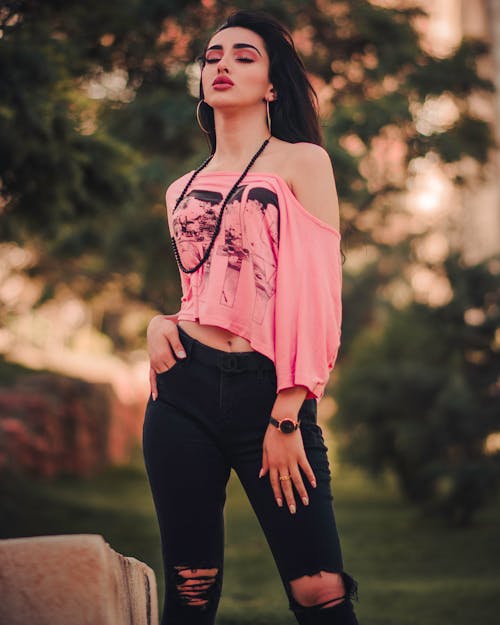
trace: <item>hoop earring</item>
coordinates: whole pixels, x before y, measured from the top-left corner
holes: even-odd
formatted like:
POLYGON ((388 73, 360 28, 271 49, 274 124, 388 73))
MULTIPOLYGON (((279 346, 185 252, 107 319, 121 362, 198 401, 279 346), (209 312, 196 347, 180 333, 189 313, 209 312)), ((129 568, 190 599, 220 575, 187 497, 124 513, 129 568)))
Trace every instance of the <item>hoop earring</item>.
POLYGON ((203 126, 200 120, 199 113, 199 108, 202 102, 204 102, 204 99, 201 100, 200 99, 197 105, 196 114, 196 115, 198 123, 203 132, 207 134, 210 134, 203 126))
POLYGON ((269 131, 270 136, 272 135, 271 126, 271 120, 270 113, 269 100, 266 99, 266 107, 267 123, 269 131))

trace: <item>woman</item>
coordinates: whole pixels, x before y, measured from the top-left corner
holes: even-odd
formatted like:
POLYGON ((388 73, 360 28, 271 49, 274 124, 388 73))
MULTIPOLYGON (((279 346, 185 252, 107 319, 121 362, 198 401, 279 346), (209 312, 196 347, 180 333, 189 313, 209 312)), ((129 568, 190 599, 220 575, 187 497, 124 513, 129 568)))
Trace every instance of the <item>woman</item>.
POLYGON ((317 418, 317 400, 321 398, 340 343, 341 307, 341 262, 338 201, 330 159, 321 144, 316 97, 289 34, 279 22, 263 12, 237 11, 212 35, 202 55, 198 122, 210 141, 212 152, 201 166, 171 183, 166 194, 168 223, 182 284, 181 310, 175 315, 157 315, 148 326, 151 394, 146 411, 143 435, 144 457, 160 526, 166 586, 162 625, 214 624, 221 593, 223 568, 225 487, 232 468, 236 471, 268 541, 294 615, 300 624, 357 624, 351 598, 357 598, 357 582, 345 572, 333 509, 327 450, 317 418))

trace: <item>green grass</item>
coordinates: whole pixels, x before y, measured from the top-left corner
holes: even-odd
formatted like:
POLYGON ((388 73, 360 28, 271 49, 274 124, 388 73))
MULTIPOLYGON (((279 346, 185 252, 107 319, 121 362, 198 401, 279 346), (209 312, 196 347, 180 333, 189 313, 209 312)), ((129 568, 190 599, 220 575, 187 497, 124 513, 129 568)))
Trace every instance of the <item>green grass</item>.
MULTIPOLYGON (((359 581, 359 602, 354 605, 361 625, 498 625, 500 609, 500 549, 498 535, 500 524, 500 501, 480 512, 473 528, 454 530, 423 518, 399 498, 393 480, 386 477, 379 483, 348 467, 338 467, 334 462, 332 469, 335 512, 342 543, 345 569, 359 581)), ((0 531, 3 537, 67 533, 99 533, 117 552, 143 560, 156 571, 160 608, 163 601, 163 579, 158 528, 140 449, 134 462, 130 467, 110 469, 97 478, 83 480, 67 477, 48 483, 14 482, 0 484, 0 531)), ((283 587, 265 539, 234 471, 229 482, 226 509, 226 543, 223 592, 218 615, 218 625, 293 625, 297 622, 289 610, 283 587)))

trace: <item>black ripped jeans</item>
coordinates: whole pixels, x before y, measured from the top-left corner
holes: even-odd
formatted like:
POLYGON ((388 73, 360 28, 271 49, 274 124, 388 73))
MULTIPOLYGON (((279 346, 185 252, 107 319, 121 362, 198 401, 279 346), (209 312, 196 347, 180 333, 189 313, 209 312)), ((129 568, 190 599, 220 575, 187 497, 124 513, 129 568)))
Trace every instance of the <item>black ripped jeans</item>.
POLYGON ((158 376, 158 399, 148 401, 143 428, 143 450, 146 468, 159 524, 166 584, 165 600, 161 625, 213 625, 221 595, 224 553, 224 508, 227 482, 232 467, 238 475, 268 542, 287 595, 290 608, 301 625, 356 625, 357 621, 353 611, 351 598, 357 598, 357 582, 344 571, 340 544, 334 515, 330 468, 321 428, 317 423, 316 399, 305 400, 300 408, 301 430, 306 455, 316 477, 317 487, 313 488, 301 468, 301 475, 309 497, 309 505, 305 507, 294 488, 297 510, 291 515, 285 500, 282 508, 277 505, 271 486, 268 473, 260 479, 263 440, 276 395, 277 383, 274 362, 259 352, 228 352, 210 347, 192 337, 178 325, 179 335, 188 356, 158 376), (305 575, 312 575, 322 570, 342 574, 348 596, 341 602, 329 607, 304 607, 295 600, 289 582, 305 575))

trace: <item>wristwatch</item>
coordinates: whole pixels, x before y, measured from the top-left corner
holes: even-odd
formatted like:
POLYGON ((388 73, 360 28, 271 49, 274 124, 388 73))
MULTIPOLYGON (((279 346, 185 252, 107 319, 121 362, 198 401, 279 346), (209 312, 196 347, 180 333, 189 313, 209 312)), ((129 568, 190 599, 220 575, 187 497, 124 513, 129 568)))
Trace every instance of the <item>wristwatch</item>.
POLYGON ((299 427, 300 423, 300 418, 296 422, 290 418, 284 418, 279 421, 271 416, 269 422, 282 432, 288 434, 293 432, 299 427))

